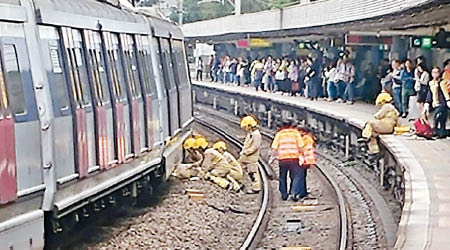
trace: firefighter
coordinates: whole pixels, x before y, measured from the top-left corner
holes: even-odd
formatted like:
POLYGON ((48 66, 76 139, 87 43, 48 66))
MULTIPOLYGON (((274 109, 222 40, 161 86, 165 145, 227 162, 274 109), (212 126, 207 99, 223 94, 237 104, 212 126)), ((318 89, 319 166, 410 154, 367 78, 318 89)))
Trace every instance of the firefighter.
POLYGON ((236 192, 240 190, 242 186, 241 184, 243 180, 244 176, 242 168, 238 161, 235 158, 232 154, 226 151, 227 149, 226 143, 223 141, 217 141, 213 146, 213 148, 223 155, 227 161, 229 170, 228 174, 226 175, 226 179, 231 182, 234 191, 236 191, 236 192))
POLYGON ((291 122, 284 121, 282 127, 276 134, 271 146, 274 156, 278 158, 279 166, 279 192, 280 190, 282 200, 287 200, 290 192, 292 200, 296 201, 300 198, 301 194, 299 191, 300 171, 299 160, 304 145, 302 137, 299 131, 291 126, 291 122), (288 172, 291 180, 291 187, 288 194, 287 185, 287 176, 288 172))
POLYGON ((307 179, 306 181, 307 174, 307 170, 316 164, 316 150, 314 136, 311 134, 306 126, 302 126, 299 130, 302 136, 303 141, 304 145, 302 151, 299 162, 301 167, 299 174, 299 190, 300 198, 304 198, 308 195, 307 188, 307 179))
POLYGON ((258 170, 258 164, 260 151, 262 140, 260 132, 258 128, 258 122, 253 116, 249 115, 244 117, 243 117, 240 124, 241 128, 245 129, 247 133, 242 150, 240 153, 239 161, 248 174, 251 182, 251 186, 250 190, 247 190, 247 193, 258 193, 261 189, 261 179, 260 174, 258 170))
POLYGON ((202 174, 206 180, 210 180, 218 185, 223 188, 228 189, 232 188, 232 185, 229 180, 226 179, 226 177, 229 172, 228 162, 225 158, 220 152, 213 148, 208 148, 204 153, 203 161, 201 167, 204 174, 202 174))
POLYGON ((369 154, 373 155, 377 155, 380 151, 377 139, 378 134, 390 134, 394 132, 394 129, 398 122, 399 117, 399 113, 392 103, 393 100, 391 94, 382 92, 376 99, 376 105, 381 107, 379 111, 374 115, 374 120, 367 122, 363 130, 362 135, 363 138, 358 141, 366 141, 368 144, 368 150, 369 154))
POLYGON ((173 173, 173 175, 179 178, 190 178, 198 175, 201 169, 200 168, 203 158, 202 150, 200 147, 200 145, 195 138, 189 137, 184 141, 183 146, 185 150, 185 156, 182 163, 178 165, 176 169, 173 173))

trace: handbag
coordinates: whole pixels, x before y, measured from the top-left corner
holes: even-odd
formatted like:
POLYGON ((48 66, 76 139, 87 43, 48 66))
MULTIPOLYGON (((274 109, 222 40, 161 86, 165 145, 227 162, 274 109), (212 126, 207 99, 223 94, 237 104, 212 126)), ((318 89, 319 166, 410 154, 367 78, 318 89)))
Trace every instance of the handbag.
POLYGON ((293 82, 291 87, 292 91, 296 92, 300 90, 300 86, 299 82, 293 82))
POLYGON ((431 138, 433 133, 433 129, 431 127, 427 118, 422 117, 417 119, 416 119, 414 123, 414 126, 416 130, 416 135, 419 136, 429 139, 431 138))

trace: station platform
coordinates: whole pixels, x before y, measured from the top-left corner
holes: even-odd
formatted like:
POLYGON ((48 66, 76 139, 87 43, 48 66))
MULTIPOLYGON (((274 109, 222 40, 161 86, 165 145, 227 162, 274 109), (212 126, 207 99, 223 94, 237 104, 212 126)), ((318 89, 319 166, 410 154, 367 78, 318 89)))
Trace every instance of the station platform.
MULTIPOLYGON (((394 249, 450 249, 450 180, 450 139, 430 140, 418 139, 414 136, 388 135, 381 135, 381 142, 393 153, 399 162, 405 169, 405 203, 398 228, 397 239, 394 249)), ((253 96, 304 108, 337 119, 345 120, 352 125, 362 128, 367 121, 372 119, 377 110, 376 106, 364 103, 357 103, 350 105, 344 103, 328 102, 323 100, 311 101, 303 97, 293 97, 272 93, 257 91, 252 87, 245 87, 233 86, 216 83, 193 81, 193 85, 201 87, 214 88, 230 93, 253 96)))

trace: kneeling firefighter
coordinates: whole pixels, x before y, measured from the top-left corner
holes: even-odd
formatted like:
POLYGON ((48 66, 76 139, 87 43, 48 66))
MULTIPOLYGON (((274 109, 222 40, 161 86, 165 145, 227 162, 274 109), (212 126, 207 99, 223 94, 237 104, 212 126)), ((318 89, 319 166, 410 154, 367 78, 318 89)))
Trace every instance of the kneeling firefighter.
POLYGON ((248 193, 258 193, 261 189, 261 179, 260 174, 258 168, 258 164, 261 145, 262 140, 260 132, 258 128, 258 123, 255 117, 250 115, 243 117, 240 124, 241 128, 246 129, 247 133, 242 150, 240 154, 239 162, 240 162, 242 166, 247 172, 251 182, 251 190, 248 190, 248 193))
POLYGON ((368 141, 368 150, 369 154, 374 155, 380 152, 379 146, 377 140, 377 136, 380 134, 390 134, 394 132, 394 129, 398 122, 399 117, 399 113, 392 103, 393 99, 391 95, 387 93, 380 93, 376 99, 376 105, 382 107, 374 116, 375 119, 366 123, 362 133, 362 137, 368 141))
POLYGON ((220 152, 213 148, 208 148, 204 153, 204 159, 202 163, 202 171, 205 173, 203 178, 208 179, 217 184, 221 187, 227 189, 231 187, 230 181, 225 178, 229 172, 228 162, 225 158, 220 152))
POLYGON ((242 168, 238 161, 235 158, 232 154, 226 151, 227 149, 226 143, 223 141, 217 141, 213 146, 213 148, 223 155, 227 161, 228 165, 229 171, 225 176, 227 180, 231 182, 234 191, 238 191, 240 190, 242 186, 241 184, 243 180, 244 176, 242 168))
POLYGON ((200 169, 203 159, 203 152, 205 148, 206 150, 207 143, 204 138, 201 142, 197 142, 197 139, 193 138, 194 137, 189 137, 184 141, 183 146, 185 150, 185 154, 184 156, 183 163, 179 164, 173 174, 175 176, 181 178, 190 178, 196 176, 200 173, 201 169, 200 169), (206 142, 206 146, 205 147, 205 142, 206 142))

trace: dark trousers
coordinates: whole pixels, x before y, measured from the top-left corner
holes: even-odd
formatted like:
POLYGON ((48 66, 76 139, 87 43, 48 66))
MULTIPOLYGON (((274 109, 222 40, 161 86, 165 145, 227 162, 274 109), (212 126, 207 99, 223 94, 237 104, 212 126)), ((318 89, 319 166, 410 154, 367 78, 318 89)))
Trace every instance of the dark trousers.
POLYGON ((446 125, 446 123, 448 115, 448 110, 446 106, 445 105, 441 105, 434 110, 434 132, 436 136, 442 137, 447 136, 446 125))
POLYGON ((307 192, 306 185, 306 168, 300 167, 298 161, 299 160, 279 160, 279 190, 282 196, 287 196, 289 192, 291 195, 295 195, 306 196, 307 192), (287 177, 288 173, 291 181, 290 189, 288 192, 287 187, 287 177))
POLYGON ((197 70, 196 79, 198 81, 202 81, 203 80, 203 76, 202 78, 203 74, 203 71, 201 70, 197 70))

